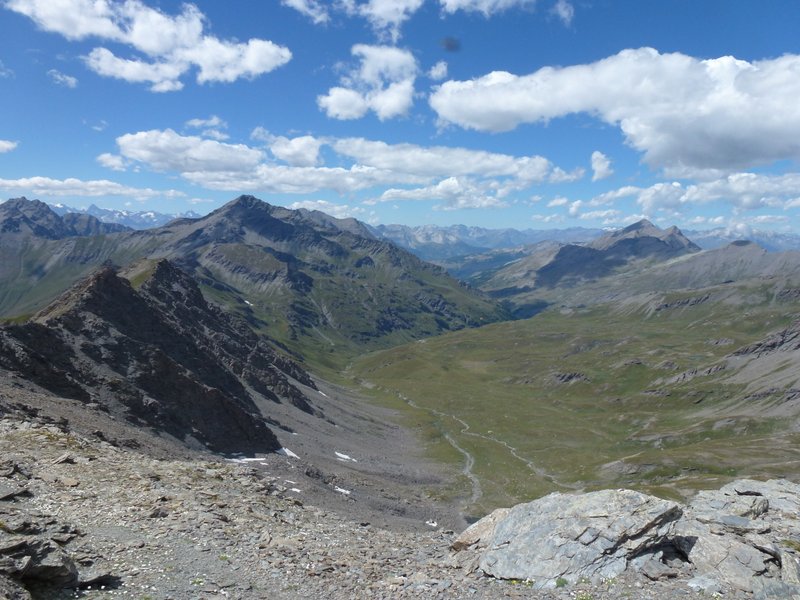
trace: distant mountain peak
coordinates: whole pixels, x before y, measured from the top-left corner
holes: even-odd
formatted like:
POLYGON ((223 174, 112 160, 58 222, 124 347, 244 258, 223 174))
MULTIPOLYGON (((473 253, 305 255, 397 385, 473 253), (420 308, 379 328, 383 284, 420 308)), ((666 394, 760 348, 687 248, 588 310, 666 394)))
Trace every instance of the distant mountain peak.
POLYGON ((639 231, 656 229, 657 230, 661 230, 648 219, 644 218, 630 225, 629 225, 621 230, 621 233, 629 233, 639 231))
POLYGON ((598 250, 608 250, 624 241, 648 238, 661 242, 672 251, 685 252, 697 252, 701 248, 685 236, 675 225, 663 230, 646 219, 642 219, 622 229, 607 234, 591 242, 588 246, 598 250))

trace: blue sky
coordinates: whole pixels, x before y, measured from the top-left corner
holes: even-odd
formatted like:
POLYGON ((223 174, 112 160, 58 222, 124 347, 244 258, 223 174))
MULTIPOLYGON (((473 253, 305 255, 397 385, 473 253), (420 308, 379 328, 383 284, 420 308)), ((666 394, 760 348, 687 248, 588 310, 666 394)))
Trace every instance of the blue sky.
POLYGON ((205 213, 244 192, 282 206, 313 208, 374 223, 455 224, 525 228, 620 226, 645 216, 659 224, 695 228, 800 230, 800 3, 795 0, 760 2, 735 0, 236 0, 184 3, 165 0, 0 0, 0 198, 25 196, 69 205, 205 213))

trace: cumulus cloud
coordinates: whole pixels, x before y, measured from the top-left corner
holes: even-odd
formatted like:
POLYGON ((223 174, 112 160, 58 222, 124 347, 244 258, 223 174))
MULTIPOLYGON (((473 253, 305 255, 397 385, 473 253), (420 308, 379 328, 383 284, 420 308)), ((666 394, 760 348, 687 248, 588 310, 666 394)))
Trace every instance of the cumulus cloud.
POLYGON ((361 16, 367 19, 375 31, 396 43, 400 36, 400 27, 406 21, 422 6, 425 0, 368 0, 364 2, 358 2, 354 0, 341 0, 340 5, 348 14, 361 16))
POLYGON ((144 163, 158 171, 176 171, 183 174, 206 171, 240 171, 244 169, 253 169, 263 161, 264 155, 263 151, 240 144, 230 144, 194 136, 183 136, 170 129, 165 130, 152 130, 122 135, 116 139, 121 155, 126 159, 144 163))
POLYGON ((339 204, 324 200, 303 200, 291 204, 287 207, 294 210, 303 209, 313 211, 320 211, 339 219, 354 217, 359 217, 365 213, 364 209, 356 206, 352 206, 345 204, 339 204))
POLYGON ((452 14, 460 10, 468 12, 479 12, 488 17, 495 13, 503 11, 513 7, 534 7, 536 0, 440 0, 442 10, 446 13, 452 14))
POLYGON ((613 174, 614 171, 611 167, 611 160, 604 154, 598 151, 594 151, 591 156, 591 165, 593 173, 592 181, 598 181, 606 178, 613 174))
POLYGON ((278 136, 273 139, 270 145, 270 150, 275 157, 285 162, 291 166, 308 167, 319 164, 319 152, 323 142, 319 139, 312 136, 301 136, 293 138, 289 138, 278 136))
POLYGON ((407 114, 413 103, 414 83, 418 70, 417 62, 410 51, 392 46, 373 46, 362 44, 352 46, 351 53, 361 64, 342 78, 341 85, 331 88, 326 95, 320 95, 317 99, 318 105, 329 117, 342 120, 362 118, 369 110, 373 110, 381 121, 407 114))
POLYGON ((433 80, 438 81, 446 78, 448 73, 448 65, 446 61, 438 61, 428 72, 428 77, 433 80))
POLYGON ((748 210, 768 208, 791 208, 800 186, 800 173, 790 173, 779 175, 744 173, 735 173, 720 179, 685 185, 680 182, 660 182, 648 187, 627 186, 598 195, 592 201, 593 206, 608 204, 624 198, 632 198, 640 205, 646 214, 652 214, 660 210, 675 210, 688 206, 719 202, 727 203, 737 210, 748 210))
POLYGON ((200 129, 202 135, 219 141, 223 141, 229 138, 228 134, 223 131, 228 128, 228 124, 218 116, 213 115, 206 119, 196 118, 190 120, 185 123, 186 127, 193 129, 200 129))
POLYGON ((294 9, 312 20, 316 24, 323 24, 328 22, 330 17, 327 8, 317 0, 281 0, 281 4, 294 9))
POLYGON ((18 146, 18 142, 14 141, 0 139, 0 154, 12 151, 18 146))
POLYGON ((564 183, 573 182, 582 179, 585 174, 585 170, 582 168, 576 168, 569 172, 555 166, 549 177, 549 181, 553 183, 564 183))
POLYGON ((338 154, 349 157, 361 164, 379 169, 432 177, 475 175, 486 177, 510 177, 527 184, 544 182, 553 171, 553 165, 545 158, 540 156, 520 157, 504 154, 455 147, 433 146, 426 147, 413 144, 390 144, 380 141, 367 140, 363 138, 342 138, 332 142, 332 147, 338 154))
POLYGON ((428 199, 442 201, 445 208, 504 206, 510 194, 549 182, 554 173, 563 172, 542 156, 514 156, 455 147, 390 144, 358 138, 320 138, 306 135, 292 138, 274 135, 259 126, 250 135, 264 144, 269 152, 242 144, 232 144, 195 136, 181 135, 170 129, 143 131, 117 137, 118 154, 102 154, 97 161, 110 168, 128 168, 136 164, 164 172, 174 171, 191 183, 218 190, 287 193, 314 193, 328 189, 343 194, 375 188, 391 188, 373 201, 428 199), (350 166, 324 166, 321 151, 324 146, 334 153, 337 161, 350 166))
POLYGON ((14 74, 13 70, 12 70, 5 66, 3 62, 0 59, 0 78, 5 78, 12 77, 14 74))
POLYGON ((570 25, 574 16, 574 6, 567 0, 558 0, 552 9, 552 13, 556 15, 566 26, 570 25))
POLYGON ((105 180, 82 180, 74 178, 69 178, 61 180, 38 176, 29 178, 13 179, 0 179, 0 189, 11 191, 15 193, 21 192, 39 196, 88 196, 92 197, 105 196, 119 196, 132 197, 136 199, 145 199, 157 197, 175 198, 184 196, 183 192, 175 190, 156 190, 149 188, 136 188, 122 185, 116 182, 105 180))
POLYGON ((562 197, 558 197, 548 202, 547 207, 550 208, 562 206, 566 206, 569 202, 568 198, 562 197))
POLYGON ((65 87, 72 88, 76 88, 78 84, 77 78, 65 74, 55 69, 50 69, 47 73, 50 78, 57 84, 65 87))
POLYGON ((679 53, 662 54, 650 47, 622 52, 594 63, 560 68, 546 67, 529 75, 519 76, 499 71, 468 81, 446 81, 430 96, 430 104, 443 122, 483 131, 508 131, 524 123, 541 123, 570 114, 587 113, 620 128, 629 144, 644 154, 644 161, 651 166, 676 170, 698 170, 716 169, 728 172, 778 160, 800 158, 800 105, 796 100, 800 93, 800 55, 787 55, 774 59, 750 62, 729 57, 701 60, 679 53))
POLYGON ((206 18, 194 4, 184 4, 179 15, 171 16, 148 6, 140 0, 127 0, 112 3, 107 0, 7 0, 5 7, 31 18, 42 30, 58 33, 70 40, 81 40, 92 37, 129 46, 141 54, 139 58, 121 58, 105 47, 93 48, 85 58, 87 66, 100 75, 135 83, 147 83, 154 92, 179 91, 184 85, 180 78, 192 68, 197 70, 197 83, 234 81, 240 78, 253 78, 276 69, 289 61, 292 55, 288 49, 267 40, 251 39, 246 42, 226 41, 205 33, 206 18))
POLYGON ((127 167, 127 164, 125 160, 122 156, 116 155, 109 153, 103 153, 98 155, 96 159, 99 164, 107 168, 117 171, 125 171, 127 167))
POLYGON ((401 200, 439 200, 445 203, 439 207, 447 210, 453 210, 469 208, 479 208, 502 207, 508 205, 494 194, 487 193, 487 185, 475 182, 469 178, 455 177, 449 177, 433 185, 414 189, 400 189, 392 188, 383 192, 379 198, 367 203, 386 202, 401 200))

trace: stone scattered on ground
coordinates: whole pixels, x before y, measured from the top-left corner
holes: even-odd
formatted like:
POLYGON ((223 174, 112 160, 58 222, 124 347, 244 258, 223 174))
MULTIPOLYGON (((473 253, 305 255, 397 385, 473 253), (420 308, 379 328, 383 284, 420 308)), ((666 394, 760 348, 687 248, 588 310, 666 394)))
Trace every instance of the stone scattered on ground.
MULTIPOLYGON (((575 535, 583 520, 593 523, 578 535, 581 546, 594 540, 607 550, 597 558, 606 566, 576 579, 554 577, 550 588, 522 577, 507 579, 489 576, 491 559, 481 554, 483 546, 500 552, 493 539, 513 539, 506 519, 532 517, 535 511, 519 507, 498 512, 459 535, 447 530, 414 531, 377 526, 309 505, 291 496, 290 483, 254 467, 220 460, 152 458, 136 450, 74 433, 63 425, 4 417, 0 427, 0 598, 21 599, 99 598, 176 599, 205 598, 275 599, 346 598, 527 598, 563 600, 708 598, 719 592, 725 598, 791 598, 798 583, 769 565, 761 578, 776 585, 747 591, 729 578, 702 570, 703 560, 713 560, 716 546, 705 551, 700 543, 684 550, 696 563, 694 567, 669 556, 665 546, 645 560, 648 535, 668 542, 678 524, 714 530, 714 542, 731 538, 782 565, 796 564, 797 534, 791 529, 797 516, 797 487, 784 482, 738 482, 715 493, 701 494, 689 508, 631 492, 607 492, 582 498, 591 514, 581 514, 580 506, 561 503, 561 522, 575 535), (601 525, 599 521, 605 500, 605 509, 617 502, 630 520, 601 525), (614 551, 624 551, 629 558, 626 569, 618 568, 614 551)), ((529 551, 542 553, 546 547, 532 539, 529 551)), ((550 496, 542 500, 557 510, 558 503, 550 496)))

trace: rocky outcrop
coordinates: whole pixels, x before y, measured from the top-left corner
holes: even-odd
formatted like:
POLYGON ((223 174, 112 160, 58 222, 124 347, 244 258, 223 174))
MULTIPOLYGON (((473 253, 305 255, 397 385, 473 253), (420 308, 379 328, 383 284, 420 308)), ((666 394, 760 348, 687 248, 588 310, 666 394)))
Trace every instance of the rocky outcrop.
POLYGON ((480 561, 480 568, 487 574, 498 578, 529 580, 536 587, 555 586, 559 579, 575 582, 580 579, 601 580, 619 576, 633 558, 662 543, 669 533, 674 522, 682 514, 678 504, 629 490, 607 490, 583 495, 552 494, 534 502, 516 506, 496 526, 480 561))
POLYGON ((689 588, 709 593, 730 592, 753 594, 757 597, 792 597, 800 592, 800 486, 784 480, 760 481, 739 480, 713 491, 702 491, 686 506, 629 490, 608 490, 577 495, 555 493, 532 502, 491 514, 464 532, 452 545, 453 550, 479 555, 476 566, 487 575, 501 579, 527 580, 535 588, 555 588, 585 580, 596 582, 632 573, 654 580, 672 578, 684 580, 689 588))
POLYGON ((145 424, 182 440, 221 452, 270 452, 281 447, 267 423, 270 414, 263 409, 273 403, 287 403, 309 414, 317 413, 299 386, 316 387, 305 370, 281 355, 243 322, 207 303, 194 280, 171 263, 165 260, 145 265, 131 277, 144 281, 137 287, 108 267, 76 286, 36 316, 32 322, 0 328, 0 366, 57 394, 99 406, 136 424, 145 424))

